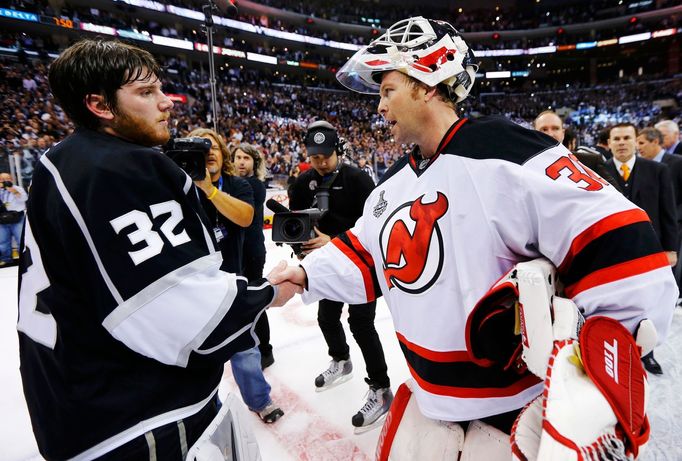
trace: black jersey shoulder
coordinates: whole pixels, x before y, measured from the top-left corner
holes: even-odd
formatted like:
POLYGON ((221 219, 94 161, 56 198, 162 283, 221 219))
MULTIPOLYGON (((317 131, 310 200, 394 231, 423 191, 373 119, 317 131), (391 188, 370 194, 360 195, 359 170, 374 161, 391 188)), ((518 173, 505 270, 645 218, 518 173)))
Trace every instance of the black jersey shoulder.
POLYGON ((476 119, 468 119, 459 129, 442 153, 460 156, 475 159, 500 159, 521 165, 530 159, 546 150, 559 145, 556 140, 538 131, 525 128, 501 116, 490 116, 476 119))
POLYGON ((384 183, 403 168, 409 165, 409 155, 405 154, 398 159, 385 173, 377 185, 378 186, 384 183))

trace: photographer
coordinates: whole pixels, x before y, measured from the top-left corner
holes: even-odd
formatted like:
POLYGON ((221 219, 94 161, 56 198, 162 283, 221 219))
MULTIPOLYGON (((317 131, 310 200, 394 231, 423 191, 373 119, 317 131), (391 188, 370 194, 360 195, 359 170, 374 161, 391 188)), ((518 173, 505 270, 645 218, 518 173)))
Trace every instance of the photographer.
POLYGON ((18 247, 20 242, 21 234, 24 218, 25 204, 28 198, 26 193, 23 188, 14 184, 9 173, 0 173, 0 267, 14 265, 15 262, 12 257, 12 240, 14 239, 18 247))
MULTIPOLYGON (((341 163, 340 157, 348 147, 345 141, 339 138, 335 128, 326 121, 317 121, 308 126, 304 141, 312 168, 301 174, 288 191, 291 210, 301 210, 314 207, 326 209, 322 196, 328 193, 328 209, 315 229, 318 236, 302 244, 302 257, 329 242, 331 238, 350 229, 362 214, 364 202, 375 186, 372 179, 357 167, 341 163)), ((363 355, 366 364, 368 377, 366 381, 370 388, 367 401, 356 415, 351 420, 358 431, 371 427, 388 409, 393 398, 382 346, 374 326, 376 301, 369 303, 349 306, 349 327, 363 355)), ((326 390, 348 380, 352 371, 349 349, 340 320, 343 303, 325 299, 319 301, 318 321, 332 358, 329 367, 314 380, 318 391, 326 390)))
POLYGON ((19 271, 19 308, 18 325, 22 383, 40 455, 47 459, 134 459, 185 460, 189 448, 209 425, 229 429, 230 419, 218 413, 218 388, 226 362, 234 353, 256 346, 251 331, 254 320, 267 306, 281 306, 296 292, 292 287, 274 288, 263 279, 249 286, 245 278, 220 270, 222 262, 191 178, 164 154, 153 148, 169 141, 169 118, 173 102, 162 92, 161 69, 150 53, 123 42, 85 39, 66 49, 49 67, 49 81, 52 92, 77 129, 42 156, 35 169, 29 197, 19 271))
MULTIPOLYGON (((207 157, 207 174, 206 179, 194 182, 204 193, 201 202, 210 222, 223 257, 222 269, 232 273, 242 273, 245 237, 247 228, 251 225, 254 217, 254 193, 248 182, 236 175, 236 170, 223 139, 211 129, 198 129, 191 132, 188 136, 205 138, 211 140, 211 148, 207 157)), ((270 386, 263 375, 259 348, 255 346, 247 350, 233 354, 230 362, 234 377, 244 401, 249 409, 257 414, 266 423, 273 423, 282 416, 283 412, 270 398, 270 386)), ((260 275, 256 277, 247 277, 250 281, 262 280, 262 265, 260 275)), ((261 210, 260 221, 262 224, 262 205, 264 193, 261 199, 261 210)))

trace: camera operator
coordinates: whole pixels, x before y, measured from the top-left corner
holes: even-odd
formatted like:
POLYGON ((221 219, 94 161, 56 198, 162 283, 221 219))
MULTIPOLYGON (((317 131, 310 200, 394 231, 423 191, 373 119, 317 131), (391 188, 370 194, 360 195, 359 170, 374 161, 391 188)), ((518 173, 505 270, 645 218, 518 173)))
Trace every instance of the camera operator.
POLYGON ((24 217, 25 205, 28 197, 24 189, 14 184, 9 173, 0 173, 0 267, 16 264, 12 257, 12 239, 19 246, 24 217))
POLYGON ((251 325, 265 307, 282 305, 298 290, 274 288, 263 279, 249 286, 245 278, 220 270, 222 262, 191 178, 163 153, 153 148, 169 141, 169 118, 173 102, 162 92, 161 69, 149 52, 123 42, 85 39, 63 51, 48 69, 51 91, 77 129, 43 155, 35 168, 28 201, 19 270, 19 304, 18 329, 23 389, 39 451, 45 459, 143 459, 182 460, 207 427, 222 432, 231 429, 230 418, 218 410, 218 389, 226 362, 235 352, 255 347, 251 325))
MULTIPOLYGON (((328 210, 321 219, 315 230, 318 236, 302 244, 302 257, 327 243, 331 238, 350 229, 362 214, 364 202, 374 187, 374 181, 357 167, 340 162, 340 158, 348 148, 345 141, 340 139, 335 128, 326 121, 317 121, 308 126, 304 141, 312 168, 301 174, 288 191, 291 210, 301 210, 314 207, 328 210), (328 192, 328 204, 323 203, 324 192, 328 192)), ((388 409, 393 398, 382 346, 374 326, 376 301, 369 303, 349 306, 349 327, 364 357, 368 376, 366 380, 370 388, 367 401, 356 415, 351 420, 357 431, 371 427, 388 409)), ((343 328, 340 321, 343 303, 325 299, 319 302, 318 321, 332 358, 329 367, 314 380, 318 391, 326 390, 350 379, 352 364, 343 328)))
MULTIPOLYGON (((251 225, 246 229, 242 270, 243 275, 249 280, 262 278, 266 256, 265 239, 263 231, 264 213, 264 204, 266 196, 266 188, 264 183, 265 175, 265 164, 256 146, 243 143, 235 147, 233 151, 233 161, 238 175, 246 180, 253 190, 255 213, 251 225)), ((270 342, 270 331, 267 313, 263 312, 256 325, 255 332, 259 339, 260 343, 258 347, 261 354, 261 368, 264 369, 275 363, 270 342)))
MULTIPOLYGON (((208 217, 223 257, 222 269, 234 273, 242 273, 245 236, 247 228, 251 225, 254 217, 254 193, 248 182, 236 175, 236 170, 222 137, 210 129, 198 129, 190 132, 189 137, 202 137, 211 140, 211 148, 206 160, 207 170, 206 179, 194 182, 206 195, 200 200, 208 217)), ((230 360, 232 371, 243 399, 249 409, 257 414, 265 423, 273 423, 283 415, 283 411, 273 403, 270 397, 271 388, 263 374, 261 364, 261 357, 258 347, 255 346, 247 350, 235 353, 230 360)), ((260 280, 262 276, 253 280, 260 280)))

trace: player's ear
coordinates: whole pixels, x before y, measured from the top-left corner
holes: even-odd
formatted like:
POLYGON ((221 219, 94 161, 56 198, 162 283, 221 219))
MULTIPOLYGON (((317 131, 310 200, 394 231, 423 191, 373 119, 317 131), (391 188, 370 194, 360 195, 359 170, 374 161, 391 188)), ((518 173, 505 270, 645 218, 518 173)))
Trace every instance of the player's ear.
POLYGON ((114 118, 114 114, 103 96, 99 94, 89 94, 85 96, 85 104, 89 111, 93 113, 96 117, 101 118, 105 120, 111 120, 114 118))
POLYGON ((437 87, 433 86, 435 87, 426 87, 425 90, 424 101, 428 101, 437 95, 437 87))

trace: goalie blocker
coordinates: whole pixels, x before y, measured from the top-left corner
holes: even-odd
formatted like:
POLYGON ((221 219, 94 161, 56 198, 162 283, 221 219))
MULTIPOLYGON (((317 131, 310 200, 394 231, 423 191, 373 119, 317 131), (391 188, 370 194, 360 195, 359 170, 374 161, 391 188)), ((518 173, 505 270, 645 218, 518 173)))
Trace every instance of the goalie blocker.
POLYGON ((642 321, 637 331, 637 340, 617 321, 606 317, 594 316, 585 321, 576 305, 570 300, 557 296, 555 268, 545 258, 519 264, 491 288, 475 307, 468 319, 466 333, 467 349, 472 360, 483 367, 512 367, 522 372, 527 369, 545 381, 543 393, 525 407, 515 422, 511 440, 515 460, 615 460, 636 459, 649 438, 649 423, 646 415, 647 381, 639 356, 649 352, 656 343, 655 329, 649 320, 642 321))

